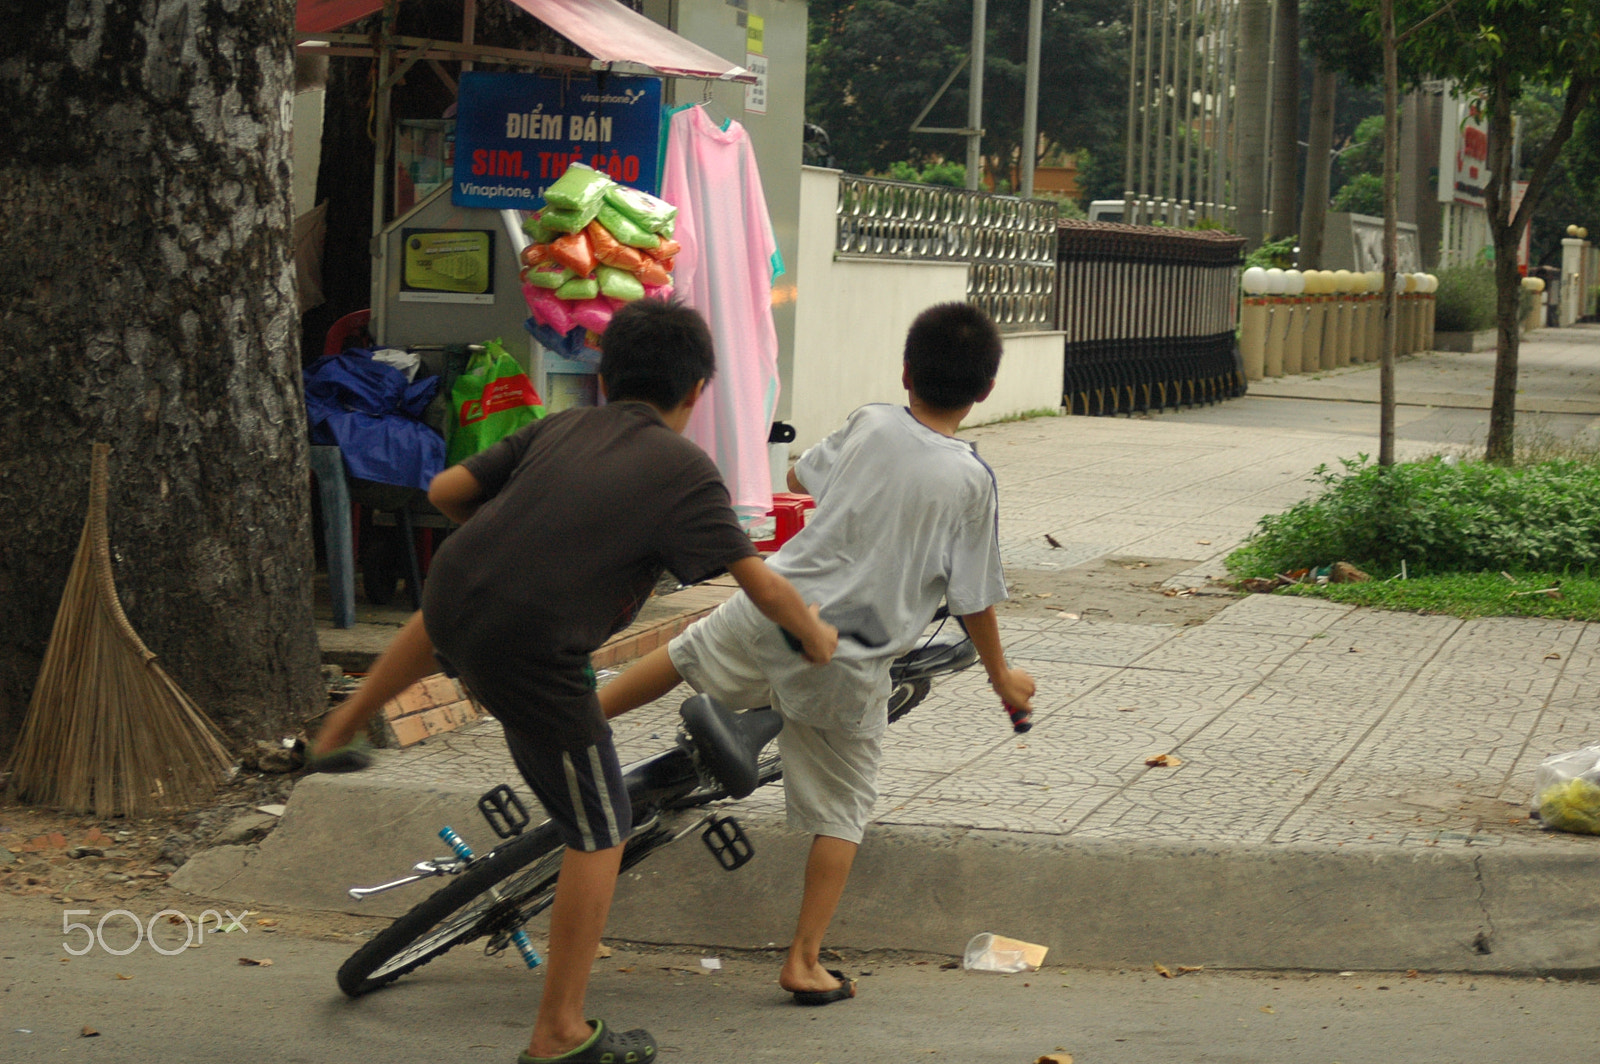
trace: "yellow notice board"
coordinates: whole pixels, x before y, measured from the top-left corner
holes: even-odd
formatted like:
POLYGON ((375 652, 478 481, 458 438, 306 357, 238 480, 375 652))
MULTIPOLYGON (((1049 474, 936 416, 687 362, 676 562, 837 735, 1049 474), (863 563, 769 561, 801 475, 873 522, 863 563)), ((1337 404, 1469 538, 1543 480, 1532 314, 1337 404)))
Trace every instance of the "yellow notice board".
POLYGON ((403 265, 399 301, 493 304, 493 266, 494 234, 487 230, 445 230, 405 229, 402 234, 403 265))

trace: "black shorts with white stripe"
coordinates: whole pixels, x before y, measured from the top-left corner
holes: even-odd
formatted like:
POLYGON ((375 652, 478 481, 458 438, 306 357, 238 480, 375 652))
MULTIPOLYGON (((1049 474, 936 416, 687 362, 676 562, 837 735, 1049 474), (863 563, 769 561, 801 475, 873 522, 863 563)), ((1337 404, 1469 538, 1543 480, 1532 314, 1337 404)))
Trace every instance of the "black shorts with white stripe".
POLYGON ((552 742, 550 733, 518 720, 504 721, 506 742, 520 773, 543 805, 568 847, 587 852, 601 851, 622 843, 632 830, 631 811, 614 745, 608 735, 597 742, 577 743, 565 746, 552 742))

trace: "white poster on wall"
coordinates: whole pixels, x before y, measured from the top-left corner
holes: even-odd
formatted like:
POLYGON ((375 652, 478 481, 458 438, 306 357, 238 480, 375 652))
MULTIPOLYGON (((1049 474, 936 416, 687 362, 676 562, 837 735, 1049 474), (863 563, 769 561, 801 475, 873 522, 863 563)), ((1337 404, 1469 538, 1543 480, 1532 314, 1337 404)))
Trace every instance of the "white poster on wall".
POLYGON ((767 115, 768 61, 766 56, 755 53, 746 53, 745 67, 757 76, 757 83, 745 85, 745 112, 755 114, 767 115))

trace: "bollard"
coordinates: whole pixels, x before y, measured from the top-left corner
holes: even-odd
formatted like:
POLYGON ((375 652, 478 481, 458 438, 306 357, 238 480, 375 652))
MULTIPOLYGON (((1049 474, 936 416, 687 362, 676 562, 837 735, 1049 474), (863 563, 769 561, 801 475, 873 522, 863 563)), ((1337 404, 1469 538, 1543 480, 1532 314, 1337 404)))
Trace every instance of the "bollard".
POLYGON ((1284 301, 1285 318, 1282 371, 1286 375, 1296 375, 1302 373, 1306 318, 1306 300, 1301 294, 1294 294, 1284 301))
POLYGON ((1351 301, 1342 290, 1336 293, 1330 312, 1334 321, 1333 340, 1333 368, 1350 366, 1351 332, 1351 301))
POLYGON ((1433 275, 1425 275, 1425 288, 1423 310, 1424 321, 1423 330, 1424 339, 1422 349, 1431 351, 1434 347, 1437 277, 1433 275))
POLYGON ((1251 381, 1262 380, 1265 368, 1266 333, 1269 321, 1269 313, 1264 296, 1249 296, 1244 299, 1241 311, 1240 348, 1246 379, 1251 381))
POLYGON ((1284 324, 1287 320, 1286 302, 1281 296, 1268 296, 1266 300, 1268 316, 1263 353, 1263 373, 1265 377, 1277 378, 1284 376, 1284 324))

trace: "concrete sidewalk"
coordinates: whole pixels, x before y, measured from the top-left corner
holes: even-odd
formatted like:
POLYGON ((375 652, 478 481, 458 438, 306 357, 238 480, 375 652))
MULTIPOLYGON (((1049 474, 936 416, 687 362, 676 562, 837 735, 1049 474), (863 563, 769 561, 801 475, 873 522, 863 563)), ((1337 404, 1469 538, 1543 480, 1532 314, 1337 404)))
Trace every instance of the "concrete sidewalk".
MULTIPOLYGON (((1002 617, 1008 653, 1040 682, 1034 731, 1015 737, 977 669, 952 678, 889 733, 877 815, 829 941, 840 946, 957 952, 973 932, 991 930, 1051 946, 1052 963, 1141 966, 1158 957, 1219 967, 1542 971, 1600 968, 1600 893, 1593 876, 1600 839, 1543 832, 1525 819, 1534 768, 1542 757, 1600 740, 1600 625, 1521 619, 1475 620, 1375 612, 1303 600, 1254 595, 1195 627, 1106 623, 1042 610, 1002 617), (1146 765, 1163 753, 1176 767, 1146 765)), ((1357 396, 1366 367, 1323 379, 1291 378, 1217 406, 1138 419, 1047 418, 971 431, 1000 480, 1002 553, 1010 571, 1060 568, 1118 555, 1183 561, 1176 584, 1201 584, 1260 519, 1313 492, 1312 468, 1376 449, 1377 408, 1357 396)), ((301 780, 280 826, 261 846, 204 853, 173 877, 173 885, 239 900, 349 909, 344 887, 383 881, 442 849, 432 834, 446 822, 482 846, 490 839, 471 803, 489 785, 517 778, 491 721, 402 752, 383 752, 370 772, 301 780)), ((782 828, 782 792, 772 788, 737 805, 762 855, 739 874, 725 877, 691 841, 650 859, 620 888, 611 934, 633 940, 753 947, 788 939, 806 841, 782 828)), ((1401 363, 1400 457, 1469 445, 1477 413, 1432 400, 1477 395, 1485 372, 1480 356, 1444 354, 1401 363)), ((1600 425, 1600 395, 1600 328, 1536 332, 1522 347, 1524 394, 1572 404, 1549 414, 1548 430, 1573 437, 1600 425)), ((671 741, 675 697, 616 722, 624 761, 671 741)), ((362 904, 366 911, 398 912, 421 896, 402 892, 362 904)))

